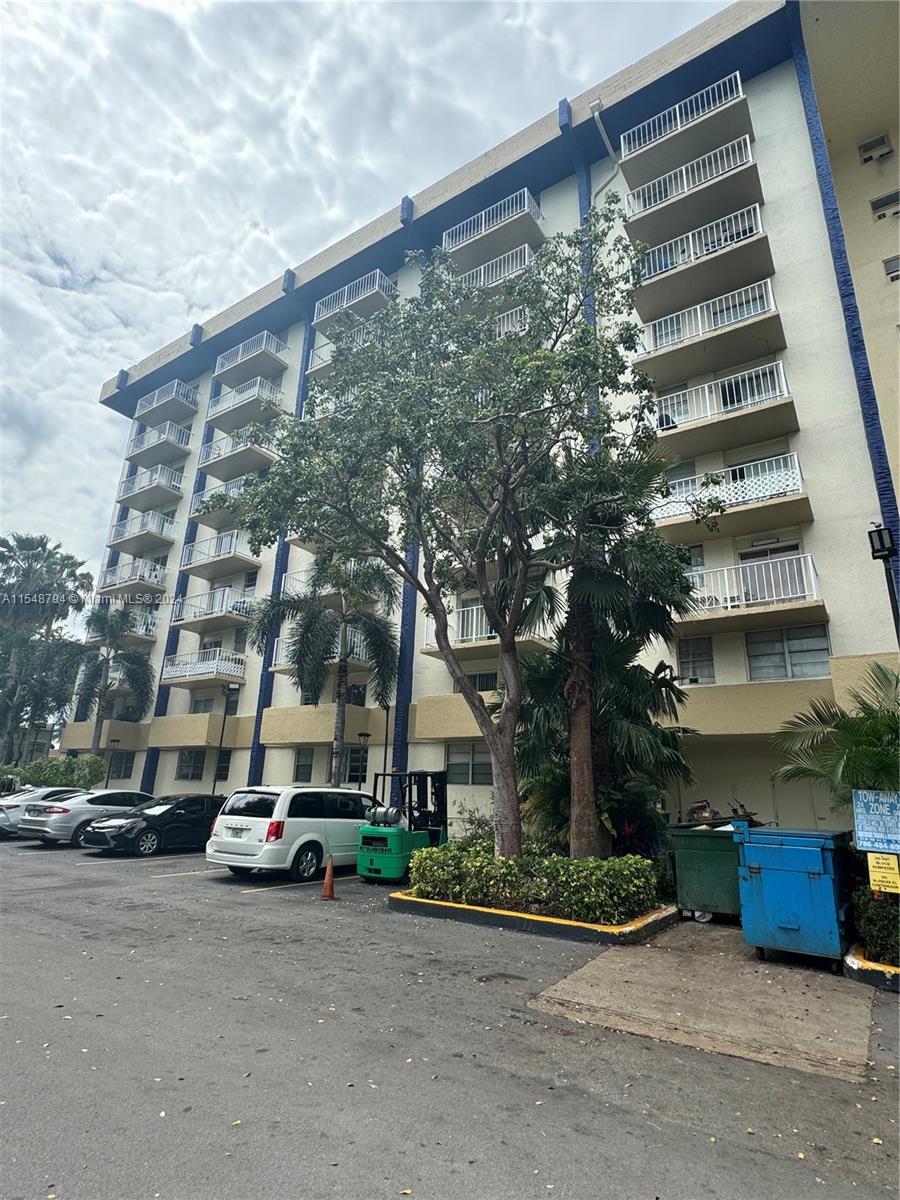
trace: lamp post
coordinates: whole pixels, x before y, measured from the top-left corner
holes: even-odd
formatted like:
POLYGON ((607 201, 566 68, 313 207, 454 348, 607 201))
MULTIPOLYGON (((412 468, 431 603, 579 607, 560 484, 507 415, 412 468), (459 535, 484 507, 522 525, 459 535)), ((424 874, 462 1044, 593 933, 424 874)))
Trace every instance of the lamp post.
POLYGON ((240 689, 240 684, 229 684, 221 686, 221 691, 224 697, 223 712, 217 753, 214 767, 213 788, 215 792, 215 785, 218 780, 218 773, 224 739, 225 727, 228 715, 228 699, 230 695, 237 693, 240 689))
POLYGON ((109 738, 109 744, 111 748, 108 758, 108 764, 105 783, 104 787, 108 789, 109 785, 113 760, 116 749, 120 743, 120 739, 116 738, 109 738))
POLYGON ((361 751, 360 758, 360 762, 358 774, 358 790, 361 790, 363 774, 363 753, 366 751, 371 734, 367 731, 362 731, 357 735, 361 751))
POLYGON ((882 561, 884 567, 895 632, 900 643, 900 611, 898 611, 898 599, 892 571, 891 560, 898 554, 898 549, 894 541, 893 534, 889 528, 874 524, 868 531, 872 560, 882 561))
POLYGON ((390 705, 384 706, 385 722, 385 730, 383 756, 383 774, 387 776, 388 754, 389 731, 390 713, 390 705))

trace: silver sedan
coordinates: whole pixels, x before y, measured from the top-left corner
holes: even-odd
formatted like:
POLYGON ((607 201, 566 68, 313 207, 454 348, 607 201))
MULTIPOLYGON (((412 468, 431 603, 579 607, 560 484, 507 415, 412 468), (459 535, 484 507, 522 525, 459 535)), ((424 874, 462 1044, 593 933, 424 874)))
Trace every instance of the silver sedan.
POLYGON ((58 801, 79 793, 82 789, 55 787, 36 788, 29 785, 14 792, 0 796, 0 834, 7 836, 15 835, 27 804, 36 804, 42 802, 58 801))
POLYGON ((30 798, 26 803, 24 812, 18 824, 18 835, 25 838, 39 839, 46 844, 68 842, 75 846, 83 846, 83 836, 89 825, 98 818, 113 815, 125 809, 129 809, 154 798, 149 794, 137 791, 113 789, 95 789, 74 793, 67 797, 57 797, 49 802, 30 798))

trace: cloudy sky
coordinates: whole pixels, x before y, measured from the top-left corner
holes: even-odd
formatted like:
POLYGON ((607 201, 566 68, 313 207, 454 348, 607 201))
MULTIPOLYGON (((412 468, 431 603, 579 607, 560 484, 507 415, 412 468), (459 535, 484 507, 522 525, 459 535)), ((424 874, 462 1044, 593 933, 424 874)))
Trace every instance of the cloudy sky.
POLYGON ((108 377, 400 201, 550 110, 724 7, 723 3, 329 3, 124 2, 40 3, 2 4, 2 277, 2 418, 0 430, 0 529, 48 533, 98 570, 129 423, 97 404, 100 385, 108 377))

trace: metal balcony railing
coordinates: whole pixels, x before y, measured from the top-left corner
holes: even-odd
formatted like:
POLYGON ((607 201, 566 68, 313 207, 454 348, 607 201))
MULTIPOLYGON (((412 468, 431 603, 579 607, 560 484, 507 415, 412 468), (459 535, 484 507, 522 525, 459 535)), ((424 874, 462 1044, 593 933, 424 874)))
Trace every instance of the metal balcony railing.
MULTIPOLYGON (((347 628, 347 648, 349 657, 359 661, 368 661, 361 632, 357 629, 347 628)), ((282 666, 286 664, 288 639, 285 635, 275 639, 272 666, 282 666)))
POLYGON ((180 492, 183 480, 183 472, 164 465, 159 465, 152 468, 139 471, 132 476, 126 478, 121 481, 117 495, 117 499, 122 500, 136 492, 148 487, 159 484, 180 492))
POLYGON ((642 263, 642 275, 645 282, 687 264, 708 256, 762 232, 762 219, 758 203, 648 250, 642 263))
MULTIPOLYGON (((484 610, 480 604, 458 606, 448 621, 448 631, 451 644, 462 644, 487 640, 496 640, 497 636, 491 628, 484 610)), ((546 638, 550 636, 549 627, 544 621, 535 626, 519 630, 517 637, 529 636, 546 638)), ((436 645, 433 619, 429 616, 426 621, 424 641, 426 645, 436 645)))
POLYGON ((789 454, 753 461, 716 472, 723 478, 721 483, 704 484, 704 476, 700 475, 672 481, 669 486, 671 494, 656 507, 654 515, 658 520, 690 514, 690 499, 701 493, 710 498, 718 498, 726 508, 768 500, 780 496, 796 494, 803 490, 803 478, 796 453, 789 454))
POLYGON ((282 358, 287 354, 288 348, 287 344, 269 331, 263 331, 233 348, 218 356, 215 368, 216 374, 245 360, 253 355, 263 351, 267 351, 282 358))
POLYGON ((209 400, 208 417, 210 417, 237 406, 250 399, 258 397, 266 402, 276 405, 280 404, 283 392, 269 381, 261 377, 257 377, 231 390, 223 392, 209 400))
POLYGON ((229 613, 242 617, 249 617, 252 613, 254 598, 229 587, 213 589, 200 596, 176 598, 172 611, 172 621, 190 620, 229 613))
POLYGON ((138 400, 135 410, 136 418, 167 400, 176 397, 195 410, 198 406, 198 389, 176 379, 138 400))
POLYGON ((230 481, 221 483, 217 486, 211 486, 194 494, 191 501, 191 514, 199 512, 206 501, 215 495, 234 496, 240 493, 248 480, 256 477, 244 475, 230 481))
POLYGON ((523 331, 527 328, 528 315, 525 307, 521 306, 496 316, 494 321, 495 327, 495 335, 498 339, 509 334, 515 334, 523 331))
POLYGON ((313 324, 340 311, 365 297, 377 292, 388 298, 395 296, 397 292, 397 285, 380 270, 378 268, 318 301, 314 311, 313 324))
POLYGON ((740 74, 735 72, 622 134, 621 143, 621 155, 624 159, 743 95, 740 74))
POLYGON ((132 632, 139 636, 146 637, 156 637, 158 626, 158 619, 155 613, 142 612, 138 615, 135 627, 132 632))
POLYGON ((184 568, 202 562, 235 554, 241 554, 252 558, 248 535, 243 531, 233 530, 184 546, 180 565, 184 568))
POLYGON ((503 281, 520 273, 532 265, 536 258, 531 247, 525 244, 462 275, 459 281, 465 286, 471 288, 485 288, 495 286, 503 281))
POLYGON ((198 463, 202 466, 241 449, 248 445, 268 446, 269 442, 268 438, 255 433, 249 428, 205 444, 201 448, 198 463))
POLYGON ((450 251, 473 239, 482 235, 497 226, 514 217, 528 213, 540 225, 543 221, 543 216, 540 206, 526 187, 469 218, 446 231, 443 236, 443 250, 450 251))
POLYGON ((750 138, 746 135, 697 159, 626 194, 626 218, 630 218, 704 184, 717 177, 752 162, 750 138))
POLYGON ((100 574, 98 585, 99 590, 130 583, 164 586, 165 568, 160 565, 149 560, 134 559, 104 569, 100 574))
POLYGON ((770 281, 766 280, 716 298, 699 305, 659 319, 643 327, 641 342, 643 353, 650 354, 691 338, 715 331, 774 309, 775 303, 770 281))
POLYGON ((171 421, 167 421, 161 425, 145 431, 130 440, 126 454, 128 456, 163 441, 170 441, 182 447, 188 448, 190 440, 190 429, 178 425, 171 421))
POLYGON ((765 604, 789 603, 817 598, 816 573, 811 555, 805 554, 788 557, 765 559, 722 568, 689 572, 694 588, 694 600, 701 611, 742 609, 765 604))
POLYGON ((657 425, 661 432, 696 421, 701 421, 760 404, 789 394, 783 365, 781 361, 660 397, 657 401, 657 425))
POLYGON ((174 540, 175 523, 173 519, 156 512, 151 511, 138 514, 130 518, 115 523, 111 526, 109 540, 112 542, 144 532, 154 533, 168 539, 174 540))
POLYGON ((162 682, 217 676, 239 681, 245 678, 245 656, 218 648, 211 648, 190 654, 172 655, 165 658, 162 673, 162 682))

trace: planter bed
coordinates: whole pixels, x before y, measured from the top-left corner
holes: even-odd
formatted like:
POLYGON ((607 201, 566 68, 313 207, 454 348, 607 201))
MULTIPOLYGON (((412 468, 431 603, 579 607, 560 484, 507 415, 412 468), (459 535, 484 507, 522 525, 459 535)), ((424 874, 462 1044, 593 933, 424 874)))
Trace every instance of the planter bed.
POLYGON ((893 992, 900 992, 900 967, 874 962, 867 959, 860 944, 855 944, 844 957, 844 974, 858 982, 893 992))

